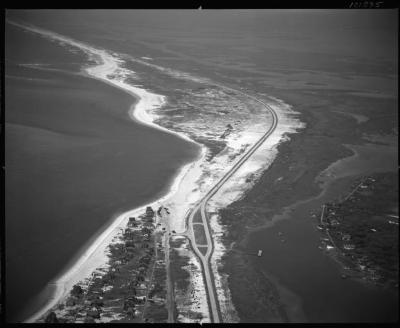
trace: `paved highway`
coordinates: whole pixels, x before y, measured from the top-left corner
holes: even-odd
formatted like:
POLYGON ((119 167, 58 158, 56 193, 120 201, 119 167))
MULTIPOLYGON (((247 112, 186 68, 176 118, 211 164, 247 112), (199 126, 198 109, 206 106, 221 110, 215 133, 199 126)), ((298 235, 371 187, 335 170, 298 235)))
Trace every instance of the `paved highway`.
POLYGON ((242 94, 260 103, 271 113, 273 122, 268 130, 240 159, 212 188, 189 213, 186 221, 188 226, 186 235, 190 239, 192 247, 195 253, 200 260, 202 267, 206 285, 206 289, 212 321, 216 323, 221 322, 219 306, 211 267, 210 259, 214 250, 213 241, 211 235, 208 217, 206 209, 208 202, 231 176, 241 167, 275 130, 278 123, 278 118, 276 113, 270 106, 254 97, 237 90, 225 86, 219 85, 222 88, 242 94), (200 247, 205 248, 204 245, 198 245, 196 242, 193 227, 193 219, 198 212, 200 212, 201 217, 207 242, 207 250, 204 255, 199 248, 200 247))

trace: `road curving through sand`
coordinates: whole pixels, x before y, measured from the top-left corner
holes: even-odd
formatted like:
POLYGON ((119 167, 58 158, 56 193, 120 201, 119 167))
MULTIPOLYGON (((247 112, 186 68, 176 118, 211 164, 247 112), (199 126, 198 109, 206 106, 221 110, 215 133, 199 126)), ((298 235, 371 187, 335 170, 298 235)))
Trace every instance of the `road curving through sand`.
POLYGON ((213 251, 213 242, 210 231, 210 226, 206 208, 208 202, 212 197, 223 185, 253 154, 276 129, 278 122, 278 117, 275 111, 270 106, 254 97, 237 90, 222 86, 223 87, 240 93, 251 98, 260 103, 272 114, 273 121, 270 128, 266 132, 241 158, 214 186, 202 199, 190 213, 188 219, 189 232, 187 236, 191 241, 192 248, 201 262, 205 279, 210 311, 214 323, 220 323, 220 312, 218 302, 216 295, 216 289, 213 280, 210 261, 213 251), (204 245, 197 245, 193 229, 193 218, 200 209, 200 211, 207 242, 207 251, 205 255, 199 250, 199 247, 204 247, 204 245))

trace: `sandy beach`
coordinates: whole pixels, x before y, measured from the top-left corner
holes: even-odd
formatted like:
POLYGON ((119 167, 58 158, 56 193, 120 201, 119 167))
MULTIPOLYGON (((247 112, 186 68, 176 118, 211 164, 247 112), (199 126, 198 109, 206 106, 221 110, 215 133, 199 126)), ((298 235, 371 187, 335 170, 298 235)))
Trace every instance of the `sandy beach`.
MULTIPOLYGON (((173 180, 173 184, 170 187, 169 191, 161 198, 152 203, 144 205, 119 215, 115 217, 112 224, 99 235, 89 248, 85 250, 71 267, 52 283, 53 295, 46 305, 38 312, 26 320, 26 322, 35 322, 67 295, 74 284, 84 280, 97 268, 102 268, 107 267, 108 258, 107 255, 107 247, 126 224, 130 216, 137 216, 142 213, 146 206, 156 207, 172 197, 179 190, 181 190, 182 179, 186 176, 193 163, 184 166, 173 180)), ((36 33, 70 46, 78 48, 88 54, 91 59, 95 60, 98 65, 86 68, 84 72, 89 76, 100 80, 118 88, 122 89, 132 95, 137 101, 131 107, 129 113, 131 118, 139 122, 178 136, 187 141, 194 142, 185 135, 167 129, 152 123, 155 117, 150 114, 151 110, 160 106, 164 103, 164 97, 130 85, 123 82, 127 74, 132 73, 123 70, 118 65, 120 60, 104 51, 96 49, 57 34, 34 27, 27 27, 16 23, 10 22, 10 23, 36 33), (112 79, 107 76, 114 74, 112 79)), ((198 157, 203 158, 205 153, 203 150, 198 157)))
MULTIPOLYGON (((83 73, 89 77, 97 79, 127 92, 138 101, 130 107, 129 114, 132 119, 149 126, 174 134, 187 141, 195 143, 199 146, 199 154, 196 160, 184 166, 174 179, 169 191, 162 197, 142 206, 116 216, 110 226, 104 230, 74 264, 53 283, 55 287, 54 295, 44 307, 25 322, 35 322, 67 296, 73 285, 86 280, 95 269, 107 267, 108 258, 107 248, 119 235, 131 216, 138 216, 148 206, 156 208, 162 205, 167 206, 174 214, 170 223, 171 228, 180 234, 185 231, 185 216, 189 210, 226 171, 241 158, 237 155, 260 138, 270 123, 270 118, 264 113, 259 123, 250 120, 243 127, 226 138, 227 148, 211 161, 207 162, 208 149, 203 145, 193 140, 184 133, 173 131, 153 122, 163 118, 158 112, 167 101, 165 97, 126 82, 127 78, 135 80, 135 73, 123 67, 122 56, 89 46, 66 37, 34 27, 29 27, 14 23, 13 24, 58 42, 65 46, 79 49, 88 55, 90 60, 97 64, 84 69, 83 73)), ((287 139, 287 133, 294 133, 303 126, 289 105, 276 98, 267 98, 270 104, 279 115, 278 127, 268 140, 218 193, 209 209, 214 212, 241 197, 257 181, 257 177, 271 164, 277 153, 276 146, 287 139)), ((226 321, 236 321, 232 302, 226 280, 219 277, 218 266, 224 251, 221 243, 215 235, 216 251, 212 260, 213 272, 216 278, 219 301, 225 306, 224 312, 232 314, 224 317, 226 321)), ((204 313, 203 317, 208 317, 206 303, 206 294, 197 286, 198 296, 192 305, 193 309, 201 307, 204 313)), ((167 74, 171 74, 178 78, 189 79, 209 83, 207 79, 197 78, 187 74, 166 70, 167 74)), ((218 218, 214 216, 211 223, 215 234, 224 231, 223 226, 219 226, 218 218)))
POLYGON ((78 323, 170 323, 249 322, 266 323, 316 322, 397 322, 398 316, 398 176, 397 11, 385 7, 378 11, 336 10, 60 10, 6 10, 5 38, 6 162, 6 277, 7 321, 78 323))

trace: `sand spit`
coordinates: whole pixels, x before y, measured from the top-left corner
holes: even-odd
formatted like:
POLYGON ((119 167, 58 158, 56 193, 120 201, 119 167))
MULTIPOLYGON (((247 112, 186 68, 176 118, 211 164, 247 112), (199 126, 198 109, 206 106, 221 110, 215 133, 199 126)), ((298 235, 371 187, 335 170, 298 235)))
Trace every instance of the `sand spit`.
MULTIPOLYGON (((262 106, 242 94, 231 95, 232 89, 228 91, 210 80, 166 68, 129 56, 109 52, 40 28, 9 22, 15 25, 48 38, 70 48, 77 48, 86 53, 91 61, 96 64, 84 68, 84 74, 124 90, 137 99, 137 103, 131 106, 129 113, 132 119, 160 130, 174 134, 188 141, 198 144, 200 151, 196 160, 184 166, 177 175, 168 192, 161 198, 115 217, 111 224, 80 257, 75 264, 55 281, 56 290, 53 297, 44 308, 26 321, 35 322, 66 297, 74 284, 85 281, 96 268, 106 267, 108 262, 107 248, 126 226, 130 216, 138 216, 148 206, 156 208, 162 205, 167 206, 171 212, 170 228, 178 233, 185 232, 185 218, 187 213, 207 192, 240 158, 243 153, 263 135, 272 122, 270 113, 262 106), (162 110, 167 97, 153 93, 138 86, 127 83, 126 79, 140 82, 134 72, 123 67, 124 59, 129 59, 158 70, 179 79, 188 79, 213 87, 200 94, 189 93, 189 102, 193 98, 204 111, 199 118, 184 116, 188 120, 181 122, 171 122, 176 131, 162 127, 164 121, 170 118, 162 110), (218 122, 215 118, 214 102, 218 102, 220 107, 229 109, 236 121, 224 139, 226 147, 209 161, 210 149, 191 139, 202 138, 215 142, 221 140, 221 129, 226 129, 225 113, 218 122), (212 101, 209 107, 201 106, 202 102, 212 101)), ((276 156, 276 146, 287 138, 287 133, 295 133, 302 125, 295 116, 289 105, 277 99, 269 97, 266 101, 277 112, 279 120, 277 129, 267 140, 218 192, 210 202, 209 211, 217 213, 220 208, 226 206, 243 195, 255 182, 276 156)), ((226 281, 226 277, 220 276, 218 269, 222 255, 226 251, 217 235, 224 234, 224 227, 218 224, 218 215, 213 215, 211 221, 215 242, 215 252, 212 259, 212 267, 216 282, 218 298, 221 305, 223 320, 234 322, 238 320, 226 281)), ((201 313, 204 322, 210 320, 205 295, 204 282, 197 278, 200 268, 193 253, 190 268, 199 267, 190 274, 194 280, 196 293, 201 300, 196 306, 196 311, 201 313)))
MULTIPOLYGON (((156 201, 124 213, 116 217, 111 224, 64 274, 52 283, 55 287, 54 295, 43 308, 25 321, 33 323, 42 317, 58 303, 65 300, 74 284, 87 280, 95 268, 107 268, 108 259, 107 248, 126 226, 129 218, 141 214, 147 206, 156 208, 169 201, 176 204, 185 199, 188 191, 186 186, 193 186, 193 180, 197 180, 198 175, 198 162, 205 158, 206 148, 201 145, 201 152, 197 160, 182 167, 166 195, 156 201), (171 201, 175 197, 179 201, 171 201)), ((184 134, 169 130, 153 123, 156 117, 154 109, 163 105, 165 101, 163 96, 157 95, 148 91, 131 85, 124 82, 125 78, 134 77, 134 73, 121 67, 122 60, 115 55, 103 50, 97 49, 58 34, 35 27, 22 25, 18 23, 10 22, 12 24, 59 42, 64 46, 76 47, 85 52, 97 65, 85 68, 85 72, 91 77, 98 79, 126 91, 139 100, 131 107, 130 112, 131 118, 158 129, 177 135, 181 138, 191 142, 196 143, 184 134)), ((173 207, 180 213, 186 210, 178 210, 177 205, 173 207)), ((184 230, 184 222, 180 229, 184 230)))
POLYGON ((30 26, 10 21, 6 22, 34 33, 37 33, 53 41, 59 42, 59 44, 66 47, 71 51, 77 48, 87 54, 90 60, 97 65, 90 65, 84 69, 85 73, 92 77, 119 88, 131 94, 138 102, 132 106, 129 112, 131 118, 140 123, 148 125, 168 133, 174 134, 187 141, 195 142, 184 134, 169 130, 152 122, 158 117, 154 111, 165 104, 165 97, 161 95, 155 94, 146 90, 124 82, 127 78, 136 79, 135 73, 133 71, 126 69, 121 66, 124 62, 121 58, 119 54, 109 52, 103 49, 99 49, 65 36, 34 26, 30 26))

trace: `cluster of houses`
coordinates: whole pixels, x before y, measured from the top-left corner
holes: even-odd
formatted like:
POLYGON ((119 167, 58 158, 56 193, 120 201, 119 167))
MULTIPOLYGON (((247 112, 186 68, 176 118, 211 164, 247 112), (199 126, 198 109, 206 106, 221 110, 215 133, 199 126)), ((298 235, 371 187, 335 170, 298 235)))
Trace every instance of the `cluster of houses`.
POLYGON ((353 250, 355 249, 355 245, 349 241, 351 241, 351 235, 349 234, 342 234, 342 237, 341 237, 343 244, 343 248, 346 250, 353 250))
MULTIPOLYGON (((104 303, 103 299, 104 293, 108 290, 107 286, 113 287, 116 275, 120 270, 121 265, 128 263, 134 255, 136 247, 140 244, 140 248, 148 248, 142 256, 138 259, 138 267, 131 276, 131 281, 126 285, 129 291, 128 295, 123 298, 122 310, 127 318, 134 318, 136 314, 136 306, 145 304, 147 291, 146 280, 146 273, 154 255, 154 249, 148 246, 151 240, 151 236, 155 227, 154 223, 155 213, 151 207, 147 207, 145 212, 138 221, 134 216, 129 218, 127 227, 123 232, 122 237, 123 243, 119 243, 110 245, 110 249, 112 261, 109 269, 105 273, 98 276, 94 275, 90 283, 86 295, 81 287, 77 285, 72 289, 70 297, 66 301, 65 306, 71 309, 63 320, 88 323, 95 322, 95 319, 100 319, 104 303), (68 314, 76 312, 86 312, 86 317, 82 319, 77 318, 68 314), (140 238, 137 237, 140 230, 140 238), (76 310, 78 306, 79 310, 76 310)), ((46 318, 47 322, 60 322, 53 311, 46 318)))
MULTIPOLYGON (((101 272, 94 273, 89 281, 87 292, 85 293, 81 286, 75 285, 71 291, 66 303, 59 305, 60 312, 50 312, 44 319, 45 322, 57 323, 58 322, 73 322, 94 323, 108 313, 104 312, 104 306, 107 291, 113 289, 115 285, 115 280, 122 266, 131 261, 135 253, 137 247, 143 248, 147 248, 137 261, 138 267, 134 269, 129 277, 130 281, 125 284, 128 293, 123 292, 122 302, 121 307, 125 317, 131 319, 135 318, 138 310, 138 306, 143 306, 146 302, 146 297, 149 292, 149 288, 155 287, 147 280, 146 275, 154 257, 155 248, 149 246, 153 232, 155 228, 155 211, 148 205, 144 214, 140 216, 138 220, 134 217, 129 218, 127 226, 124 230, 122 236, 122 242, 110 245, 111 260, 109 269, 99 269, 101 272)), ((161 270, 165 264, 164 260, 156 259, 156 270, 161 270)), ((159 241, 157 244, 158 253, 161 254, 162 250, 162 245, 159 241)), ((157 297, 158 302, 164 301, 163 298, 157 297)), ((156 213, 161 214, 162 206, 156 213)), ((156 290, 149 295, 158 294, 156 290)), ((155 302, 149 299, 150 304, 155 302)), ((160 289, 159 283, 157 288, 160 289)), ((168 214, 168 209, 165 208, 168 214)))
POLYGON ((329 228, 331 228, 335 229, 335 234, 340 237, 342 244, 344 250, 353 250, 356 248, 355 244, 351 242, 351 235, 347 233, 343 233, 335 228, 339 226, 341 224, 335 211, 339 208, 337 207, 339 206, 334 203, 330 203, 328 209, 327 208, 326 220, 321 223, 320 230, 326 230, 329 234, 329 228))
POLYGON ((146 301, 146 296, 144 295, 147 291, 146 278, 145 276, 154 254, 154 249, 149 247, 151 236, 155 227, 154 222, 155 212, 149 205, 146 209, 145 214, 141 216, 141 220, 137 221, 135 217, 130 217, 128 223, 128 228, 125 230, 124 237, 128 237, 125 243, 126 246, 131 247, 130 243, 131 235, 129 234, 133 231, 129 227, 133 227, 141 230, 142 239, 141 248, 149 248, 145 255, 139 258, 138 263, 138 268, 136 271, 136 277, 129 285, 131 289, 133 296, 132 295, 124 299, 124 303, 123 308, 128 318, 135 318, 136 306, 143 305, 146 301))
MULTIPOLYGON (((374 195, 369 191, 377 188, 374 184, 376 180, 372 177, 365 177, 354 184, 352 192, 345 198, 338 203, 332 202, 325 205, 322 212, 320 223, 317 227, 320 230, 325 232, 329 238, 320 238, 324 246, 319 246, 320 249, 328 249, 330 243, 339 250, 341 250, 341 255, 348 257, 352 264, 351 265, 358 273, 362 279, 379 284, 385 280, 386 268, 382 271, 380 266, 376 264, 373 258, 369 258, 369 251, 364 252, 361 248, 363 244, 362 242, 368 234, 375 234, 382 230, 379 225, 372 227, 367 219, 365 225, 361 225, 362 228, 358 228, 347 222, 345 216, 350 215, 349 219, 355 220, 351 213, 358 216, 361 215, 375 215, 368 208, 364 211, 363 202, 368 201, 365 196, 374 195)), ((388 223, 394 225, 398 225, 398 212, 382 215, 382 219, 386 218, 388 223)), ((313 214, 312 217, 317 219, 317 215, 313 214)), ((341 277, 348 277, 344 273, 341 277)))

